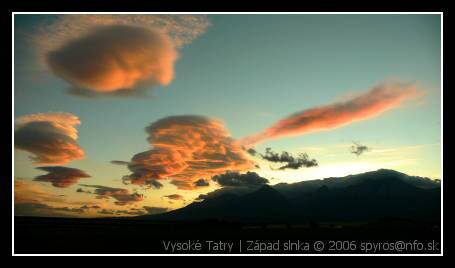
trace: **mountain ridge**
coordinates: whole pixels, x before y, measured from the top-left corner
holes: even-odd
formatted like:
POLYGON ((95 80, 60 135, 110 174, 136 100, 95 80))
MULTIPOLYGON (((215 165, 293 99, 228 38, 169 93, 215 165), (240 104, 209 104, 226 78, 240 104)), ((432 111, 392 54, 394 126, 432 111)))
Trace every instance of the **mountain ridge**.
POLYGON ((155 220, 205 220, 209 219, 251 222, 291 222, 315 220, 320 221, 355 221, 375 219, 387 217, 397 217, 422 220, 434 220, 440 218, 440 183, 427 178, 412 176, 393 170, 381 169, 380 170, 337 178, 330 178, 299 182, 291 184, 264 185, 252 192, 241 195, 237 195, 227 192, 216 197, 193 203, 185 207, 161 214, 140 216, 136 218, 155 220))

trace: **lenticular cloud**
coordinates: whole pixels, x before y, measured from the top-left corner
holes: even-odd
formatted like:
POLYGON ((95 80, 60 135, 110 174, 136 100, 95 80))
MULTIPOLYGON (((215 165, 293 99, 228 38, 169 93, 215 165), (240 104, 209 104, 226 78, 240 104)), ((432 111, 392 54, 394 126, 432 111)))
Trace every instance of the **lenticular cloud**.
POLYGON ((202 178, 209 178, 214 175, 230 171, 244 171, 254 168, 254 164, 247 156, 245 152, 229 134, 220 121, 200 116, 173 116, 156 121, 145 129, 149 135, 148 140, 153 148, 149 150, 135 155, 128 165, 131 174, 123 178, 124 182, 141 185, 151 185, 154 181, 170 179, 172 183, 181 189, 193 189, 198 186, 194 183, 202 178))
POLYGON ((204 33, 210 24, 207 15, 112 15, 79 14, 77 15, 60 15, 54 20, 37 28, 32 35, 33 40, 36 45, 40 64, 48 68, 56 75, 71 84, 68 92, 76 95, 88 97, 95 97, 101 95, 127 96, 140 94, 143 90, 156 86, 167 86, 174 78, 174 64, 179 56, 178 50, 182 47, 189 44, 196 38, 204 33))
POLYGON ((31 160, 38 165, 63 165, 71 161, 84 158, 84 151, 77 142, 77 131, 76 126, 80 124, 80 120, 77 116, 67 113, 40 113, 20 117, 16 119, 15 133, 14 136, 15 148, 32 153, 31 160))
POLYGON ((38 176, 34 179, 36 181, 47 182, 51 183, 54 187, 62 188, 66 188, 79 182, 79 180, 83 178, 87 178, 92 177, 82 170, 76 168, 72 168, 57 166, 50 166, 48 167, 39 167, 36 169, 42 170, 48 172, 47 174, 38 176))
POLYGON ((47 54, 47 62, 51 70, 57 75, 70 83, 76 88, 94 91, 100 93, 133 90, 145 85, 168 85, 174 77, 174 63, 177 58, 178 54, 169 38, 164 33, 154 30, 138 27, 119 25, 98 27, 89 34, 78 39, 72 40, 60 48, 47 54))

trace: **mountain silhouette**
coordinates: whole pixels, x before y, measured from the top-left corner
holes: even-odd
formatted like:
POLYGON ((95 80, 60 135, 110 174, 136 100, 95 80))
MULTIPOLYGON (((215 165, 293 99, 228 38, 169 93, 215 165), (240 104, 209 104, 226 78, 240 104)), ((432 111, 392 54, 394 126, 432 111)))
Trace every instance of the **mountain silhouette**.
POLYGON ((222 195, 199 202, 195 202, 185 207, 162 214, 141 216, 140 219, 166 220, 170 221, 189 220, 205 220, 210 219, 247 222, 288 222, 311 221, 355 221, 372 220, 384 218, 399 218, 416 220, 435 221, 440 220, 440 184, 436 181, 426 178, 411 176, 392 170, 381 169, 376 171, 338 178, 329 178, 321 180, 313 180, 290 184, 278 184, 274 186, 265 185, 253 192, 241 196, 227 192, 222 195))
POLYGON ((165 213, 161 214, 146 216, 140 216, 140 218, 147 218, 161 220, 204 220, 211 219, 241 221, 268 221, 285 217, 289 214, 289 210, 290 206, 287 199, 275 189, 268 185, 264 185, 256 191, 240 196, 228 193, 221 195, 215 198, 208 199, 200 202, 195 202, 185 207, 165 213))

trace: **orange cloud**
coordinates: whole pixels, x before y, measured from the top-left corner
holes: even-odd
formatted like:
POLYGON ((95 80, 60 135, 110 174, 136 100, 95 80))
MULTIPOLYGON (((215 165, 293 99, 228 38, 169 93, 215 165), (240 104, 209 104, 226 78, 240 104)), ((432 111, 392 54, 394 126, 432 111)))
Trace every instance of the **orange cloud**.
POLYGON ((209 16, 182 14, 175 15, 141 14, 68 14, 56 15, 54 19, 33 29, 30 40, 35 44, 40 67, 49 68, 58 76, 71 84, 69 93, 85 97, 97 97, 101 95, 128 96, 140 95, 147 86, 168 85, 174 77, 174 64, 178 56, 177 49, 190 44, 195 39, 204 33, 210 25, 209 16))
POLYGON ((81 123, 78 117, 68 113, 40 113, 20 117, 16 119, 16 124, 14 138, 15 148, 32 153, 31 160, 40 165, 63 165, 73 160, 82 159, 85 154, 83 150, 77 143, 77 130, 75 126, 81 123))
POLYGON ((62 46, 47 53, 47 64, 55 74, 72 84, 76 88, 75 92, 93 91, 99 93, 107 93, 131 91, 138 88, 149 85, 168 85, 174 77, 174 63, 179 56, 170 38, 163 32, 136 26, 118 25, 97 27, 87 34, 69 41, 62 46))
POLYGON ((301 135, 314 132, 334 129, 359 121, 369 119, 378 116, 387 111, 398 107, 405 101, 422 95, 422 92, 417 89, 415 85, 407 84, 383 84, 375 87, 365 94, 358 96, 346 101, 331 104, 306 110, 283 119, 258 134, 246 137, 240 141, 242 145, 251 146, 268 140, 291 136, 301 135))
POLYGON ((66 200, 63 197, 58 195, 49 193, 43 189, 40 185, 31 183, 25 180, 26 179, 15 178, 14 183, 14 197, 15 203, 31 203, 36 202, 49 203, 62 203, 66 200))
POLYGON ((88 201, 82 202, 75 202, 67 201, 65 196, 56 194, 50 193, 43 187, 39 183, 35 183, 21 178, 15 178, 14 183, 14 214, 17 216, 47 216, 58 217, 67 216, 75 217, 88 216, 85 212, 89 209, 101 208, 96 203, 88 201))
POLYGON ((206 178, 229 171, 242 171, 254 168, 254 163, 247 156, 245 152, 237 142, 232 139, 220 121, 200 116, 173 116, 159 120, 147 127, 146 132, 150 134, 148 140, 153 147, 153 149, 135 155, 127 166, 133 173, 123 177, 123 182, 141 185, 150 185, 157 180, 171 179, 173 184, 180 189, 192 189, 196 188, 195 182, 202 178, 206 178))

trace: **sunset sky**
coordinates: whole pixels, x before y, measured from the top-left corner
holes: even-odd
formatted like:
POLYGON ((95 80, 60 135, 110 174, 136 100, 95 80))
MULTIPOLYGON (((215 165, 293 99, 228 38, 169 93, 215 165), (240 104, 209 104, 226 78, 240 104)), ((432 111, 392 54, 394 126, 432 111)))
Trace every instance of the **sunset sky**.
POLYGON ((14 19, 14 101, 15 131, 14 170, 16 215, 67 216, 93 217, 118 215, 123 216, 162 212, 190 204, 199 196, 227 186, 219 175, 229 171, 258 173, 248 183, 264 177, 271 184, 344 176, 383 168, 392 169, 413 175, 440 179, 441 115, 441 56, 440 15, 423 14, 417 15, 319 15, 315 14, 271 15, 16 15, 14 19), (263 158, 267 147, 278 153, 285 151, 294 156, 304 152, 319 165, 279 169, 284 165, 263 158), (369 149, 357 156, 350 151, 354 141, 369 149), (257 154, 247 153, 253 147, 257 154))

